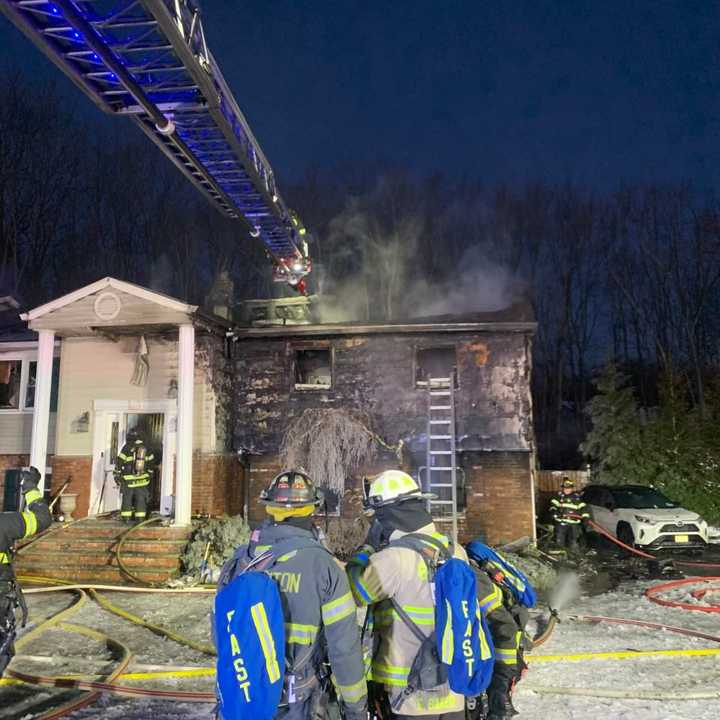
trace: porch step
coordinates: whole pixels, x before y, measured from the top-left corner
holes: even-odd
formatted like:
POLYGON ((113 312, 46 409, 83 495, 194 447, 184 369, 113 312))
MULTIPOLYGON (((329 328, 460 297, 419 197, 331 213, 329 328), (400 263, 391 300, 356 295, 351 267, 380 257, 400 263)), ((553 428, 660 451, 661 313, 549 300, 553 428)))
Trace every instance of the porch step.
MULTIPOLYGON (((135 585, 119 568, 111 567, 93 567, 69 566, 27 565, 23 564, 22 568, 17 574, 65 580, 70 582, 105 583, 117 585, 135 585)), ((148 583, 164 583, 176 574, 163 569, 135 569, 131 571, 142 581, 148 583)))
MULTIPOLYGON (((21 550, 16 559, 16 570, 19 575, 33 575, 82 582, 107 582, 127 584, 131 581, 120 569, 117 559, 116 550, 120 537, 128 530, 128 526, 113 519, 88 519, 54 531, 21 550)), ((162 582, 179 573, 181 566, 180 558, 192 528, 178 528, 169 526, 151 525, 135 531, 123 546, 122 559, 129 571, 145 582, 162 582)))

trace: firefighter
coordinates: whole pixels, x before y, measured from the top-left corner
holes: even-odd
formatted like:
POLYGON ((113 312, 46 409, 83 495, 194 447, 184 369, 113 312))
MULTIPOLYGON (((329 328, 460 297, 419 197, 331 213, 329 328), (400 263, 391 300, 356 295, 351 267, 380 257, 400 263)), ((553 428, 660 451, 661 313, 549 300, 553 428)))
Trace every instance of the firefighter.
POLYGON ((20 607, 23 611, 23 626, 26 619, 26 610, 20 589, 16 582, 11 562, 13 545, 16 540, 31 536, 48 528, 51 523, 51 515, 38 487, 41 475, 36 468, 32 467, 21 472, 21 490, 24 496, 26 510, 22 512, 0 512, 0 677, 14 655, 15 622, 15 608, 20 607))
POLYGON ((150 491, 150 482, 154 466, 154 455, 145 444, 135 428, 128 430, 126 442, 118 456, 117 464, 122 493, 121 516, 122 521, 129 524, 133 523, 133 514, 136 521, 141 521, 146 518, 150 491))
POLYGON ((218 583, 218 590, 233 580, 253 558, 282 542, 283 553, 273 567, 272 576, 276 579, 284 607, 286 638, 286 662, 284 688, 276 719, 301 720, 326 717, 330 690, 333 682, 347 720, 367 720, 367 691, 355 604, 344 572, 339 564, 322 543, 312 517, 322 502, 321 495, 305 472, 289 470, 276 476, 259 498, 270 518, 253 532, 249 544, 240 548, 223 568, 218 583), (293 542, 297 543, 297 550, 292 550, 293 542))
POLYGON ((561 488, 556 497, 551 500, 551 510, 553 517, 555 529, 555 541, 560 548, 565 548, 574 553, 579 551, 579 542, 582 532, 582 525, 590 516, 585 503, 575 488, 575 483, 567 476, 563 476, 561 488))
MULTIPOLYGON (((393 601, 399 605, 428 633, 433 629, 435 615, 434 600, 426 564, 420 554, 406 547, 384 547, 387 543, 410 533, 429 535, 449 548, 449 539, 437 532, 426 506, 428 498, 435 496, 422 493, 413 478, 400 470, 387 470, 373 479, 367 491, 366 510, 374 512, 374 519, 364 545, 348 560, 347 570, 353 595, 359 606, 374 606, 373 610, 377 647, 373 654, 371 667, 373 704, 384 720, 419 716, 452 720, 464 720, 465 697, 453 692, 448 687, 430 692, 417 690, 408 695, 404 693, 411 667, 420 647, 420 641, 393 609, 393 601)), ((454 548, 454 555, 468 561, 464 549, 459 545, 454 548)))
POLYGON ((496 654, 492 680, 487 690, 487 708, 481 707, 478 700, 469 705, 469 717, 479 720, 485 717, 489 720, 505 720, 517 714, 512 702, 512 690, 526 668, 523 657, 526 641, 524 630, 529 616, 526 608, 516 602, 512 593, 507 590, 498 574, 498 569, 490 563, 471 560, 471 565, 476 571, 477 589, 481 607, 486 617, 496 654))

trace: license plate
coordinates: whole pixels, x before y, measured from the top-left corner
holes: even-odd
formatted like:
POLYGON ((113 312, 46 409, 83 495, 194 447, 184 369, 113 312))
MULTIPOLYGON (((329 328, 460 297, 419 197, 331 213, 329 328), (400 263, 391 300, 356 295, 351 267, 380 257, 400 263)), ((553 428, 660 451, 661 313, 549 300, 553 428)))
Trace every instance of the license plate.
POLYGON ((675 542, 680 543, 686 543, 690 540, 688 535, 675 535, 674 538, 675 542))

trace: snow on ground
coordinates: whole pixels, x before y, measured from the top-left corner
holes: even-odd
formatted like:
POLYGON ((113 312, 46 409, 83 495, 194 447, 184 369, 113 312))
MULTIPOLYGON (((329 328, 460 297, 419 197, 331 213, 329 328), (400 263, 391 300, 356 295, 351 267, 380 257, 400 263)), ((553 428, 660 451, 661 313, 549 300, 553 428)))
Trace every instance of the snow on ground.
MULTIPOLYGON (((515 703, 522 717, 567 720, 595 718, 613 720, 717 720, 720 716, 720 700, 674 701, 621 700, 557 695, 542 695, 528 691, 528 686, 567 687, 601 690, 671 693, 720 691, 720 656, 692 657, 648 657, 636 659, 595 659, 583 661, 532 662, 532 656, 636 650, 697 649, 720 646, 701 639, 686 637, 668 632, 621 625, 583 623, 566 620, 559 624, 548 642, 529 656, 530 670, 518 688, 515 703)), ((720 615, 660 607, 643 597, 644 588, 657 582, 634 582, 624 584, 614 591, 591 597, 584 597, 565 609, 561 616, 596 615, 635 619, 692 629, 720 636, 720 615)))
MULTIPOLYGON (((652 582, 626 582, 615 590, 591 597, 581 597, 561 613, 564 618, 548 642, 530 655, 530 670, 516 692, 515 703, 522 718, 542 718, 546 720, 716 720, 720 717, 720 700, 700 701, 656 701, 541 695, 527 689, 532 686, 667 692, 720 691, 720 656, 690 657, 659 657, 618 660, 601 659, 552 662, 532 661, 532 655, 554 655, 571 653, 720 647, 718 643, 630 626, 582 623, 569 619, 574 615, 602 615, 646 620, 720 634, 720 614, 695 613, 658 606, 643 598, 642 591, 652 582)), ((160 669, 165 666, 212 667, 212 658, 157 636, 88 602, 68 621, 99 630, 126 643, 135 655, 131 670, 160 669)), ((52 630, 26 647, 12 667, 20 670, 51 675, 76 672, 106 672, 114 663, 110 652, 99 642, 60 630, 52 630)), ((209 643, 209 612, 212 601, 211 595, 165 595, 106 593, 111 600, 127 610, 201 642, 209 643)), ((96 704, 67 716, 72 720, 103 718, 110 720, 209 720, 212 716, 212 705, 105 696, 96 704)), ((41 690, 24 686, 0 687, 0 716, 5 720, 30 720, 57 703, 59 691, 67 701, 74 691, 41 690)), ((68 594, 28 595, 32 618, 46 618, 70 604, 68 594)), ((140 683, 148 687, 183 690, 212 691, 212 678, 194 678, 181 680, 156 680, 140 683)))

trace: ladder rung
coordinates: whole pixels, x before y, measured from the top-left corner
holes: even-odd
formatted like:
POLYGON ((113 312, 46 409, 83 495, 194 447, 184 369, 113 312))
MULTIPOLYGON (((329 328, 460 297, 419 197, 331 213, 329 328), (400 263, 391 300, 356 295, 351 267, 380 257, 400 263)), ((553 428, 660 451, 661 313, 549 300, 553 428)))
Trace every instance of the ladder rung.
POLYGON ((450 471, 456 469, 458 469, 458 466, 433 466, 429 469, 431 473, 437 471, 450 471))
POLYGON ((430 456, 431 455, 452 455, 453 453, 452 451, 448 450, 433 450, 429 451, 430 456))
POLYGON ((453 501, 430 500, 430 504, 433 505, 453 505, 453 501))
POLYGON ((431 435, 428 437, 432 440, 448 440, 452 439, 453 435, 431 435))
POLYGON ((452 421, 448 419, 449 420, 430 420, 430 425, 437 424, 451 424, 452 421))
POLYGON ((444 406, 430 406, 429 410, 448 410, 452 409, 452 406, 446 406, 442 405, 444 406))
POLYGON ((451 483, 449 484, 431 484, 430 487, 431 490, 435 488, 452 488, 453 484, 451 483))
POLYGON ((451 394, 450 391, 443 391, 445 390, 439 391, 433 391, 431 390, 429 394, 432 396, 448 396, 451 394))

